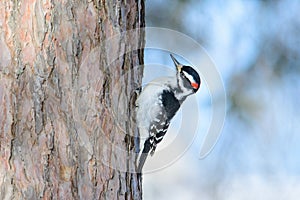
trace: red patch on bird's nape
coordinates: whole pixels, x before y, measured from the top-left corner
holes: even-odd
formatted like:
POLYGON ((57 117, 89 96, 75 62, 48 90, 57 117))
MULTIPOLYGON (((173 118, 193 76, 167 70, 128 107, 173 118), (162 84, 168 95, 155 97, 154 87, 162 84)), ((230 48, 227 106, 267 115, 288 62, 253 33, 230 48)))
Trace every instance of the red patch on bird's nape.
POLYGON ((194 82, 192 83, 191 84, 194 89, 198 89, 199 86, 200 85, 194 82))

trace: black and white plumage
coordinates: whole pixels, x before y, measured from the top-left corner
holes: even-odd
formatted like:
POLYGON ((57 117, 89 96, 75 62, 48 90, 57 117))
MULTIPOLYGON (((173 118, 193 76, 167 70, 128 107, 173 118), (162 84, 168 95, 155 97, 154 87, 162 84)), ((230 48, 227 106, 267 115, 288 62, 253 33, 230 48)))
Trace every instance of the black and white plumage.
POLYGON ((156 79, 147 84, 136 101, 137 109, 136 117, 140 135, 141 152, 138 165, 137 172, 140 174, 149 152, 151 156, 154 154, 157 144, 161 142, 168 129, 170 122, 178 110, 185 99, 190 95, 196 93, 200 86, 201 82, 199 75, 192 67, 180 64, 172 55, 170 55, 177 69, 176 76, 156 79))

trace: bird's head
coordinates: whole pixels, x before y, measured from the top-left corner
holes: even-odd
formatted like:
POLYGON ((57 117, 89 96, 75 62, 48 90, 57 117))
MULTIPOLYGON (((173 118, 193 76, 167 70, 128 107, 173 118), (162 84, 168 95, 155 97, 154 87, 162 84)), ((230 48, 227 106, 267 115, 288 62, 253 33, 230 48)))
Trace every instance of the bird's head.
POLYGON ((173 55, 171 53, 170 55, 176 67, 177 71, 177 77, 179 84, 179 86, 184 87, 188 89, 192 89, 193 93, 196 93, 197 91, 200 87, 201 81, 199 76, 197 72, 192 67, 183 65, 177 61, 173 55))

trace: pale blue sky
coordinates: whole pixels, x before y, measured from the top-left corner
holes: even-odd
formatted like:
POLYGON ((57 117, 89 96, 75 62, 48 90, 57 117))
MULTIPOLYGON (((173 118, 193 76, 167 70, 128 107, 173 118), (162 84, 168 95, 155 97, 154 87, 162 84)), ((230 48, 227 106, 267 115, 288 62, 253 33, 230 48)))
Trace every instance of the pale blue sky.
MULTIPOLYGON (((228 98, 227 106, 228 110, 225 124, 221 138, 210 155, 202 161, 198 159, 199 149, 203 139, 203 132, 210 122, 208 117, 211 113, 210 97, 205 84, 202 92, 197 95, 200 108, 200 124, 195 142, 186 154, 174 164, 167 168, 158 172, 145 175, 144 181, 145 199, 208 199, 228 200, 243 199, 298 199, 300 194, 300 129, 299 125, 300 117, 299 99, 300 89, 300 41, 299 37, 300 29, 300 3, 296 1, 280 1, 272 3, 257 1, 189 1, 185 4, 175 3, 171 5, 170 1, 162 1, 155 0, 147 3, 147 25, 170 28, 186 34, 198 41, 208 52, 220 72, 225 84, 228 98), (165 13, 160 12, 161 8, 165 13)), ((167 54, 161 52, 145 51, 145 64, 158 63, 172 67, 172 63, 167 54)), ((146 69, 147 77, 152 69, 146 69)), ((177 117, 180 123, 180 112, 177 117)), ((176 126, 171 127, 176 130, 176 126)), ((154 156, 154 160, 159 158, 154 156)))

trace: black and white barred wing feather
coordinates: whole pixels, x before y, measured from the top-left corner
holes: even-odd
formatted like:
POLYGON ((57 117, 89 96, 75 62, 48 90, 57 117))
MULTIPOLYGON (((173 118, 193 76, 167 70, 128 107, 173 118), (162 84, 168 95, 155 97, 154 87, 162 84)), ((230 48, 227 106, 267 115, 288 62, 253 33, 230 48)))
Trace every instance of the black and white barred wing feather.
POLYGON ((168 129, 170 123, 169 122, 166 114, 162 112, 160 112, 158 116, 152 121, 150 125, 149 136, 145 141, 143 145, 142 153, 141 154, 139 160, 138 168, 138 172, 142 172, 141 171, 150 152, 151 157, 153 155, 156 149, 157 144, 161 142, 168 129))
POLYGON ((159 112, 157 112, 156 116, 151 122, 150 120, 148 131, 149 129, 148 136, 145 141, 140 144, 143 145, 142 153, 140 156, 138 167, 138 171, 141 172, 142 168, 149 153, 150 153, 151 157, 153 155, 156 149, 157 144, 161 142, 168 129, 171 120, 179 109, 180 105, 179 101, 176 99, 175 94, 171 91, 167 90, 163 90, 163 91, 158 99, 159 99, 158 105, 159 107, 159 112))

